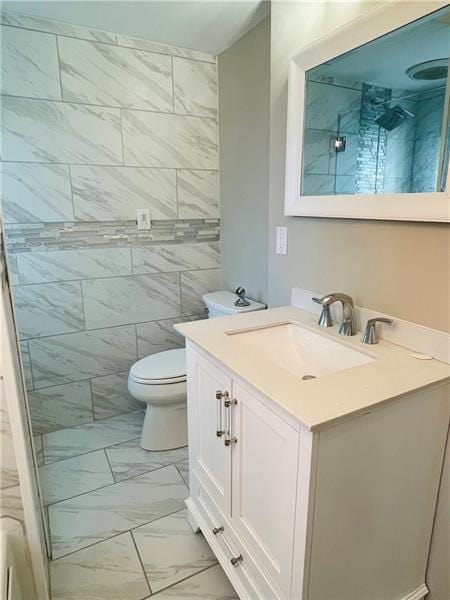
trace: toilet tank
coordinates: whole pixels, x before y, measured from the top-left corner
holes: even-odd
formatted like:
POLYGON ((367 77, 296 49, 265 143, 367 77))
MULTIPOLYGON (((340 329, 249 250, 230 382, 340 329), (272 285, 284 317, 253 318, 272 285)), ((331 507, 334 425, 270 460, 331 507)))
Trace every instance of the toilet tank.
POLYGON ((236 294, 229 291, 218 291, 205 294, 202 297, 208 311, 208 318, 212 318, 245 312, 249 312, 266 309, 266 305, 246 298, 250 302, 250 306, 238 307, 234 304, 238 298, 236 294))

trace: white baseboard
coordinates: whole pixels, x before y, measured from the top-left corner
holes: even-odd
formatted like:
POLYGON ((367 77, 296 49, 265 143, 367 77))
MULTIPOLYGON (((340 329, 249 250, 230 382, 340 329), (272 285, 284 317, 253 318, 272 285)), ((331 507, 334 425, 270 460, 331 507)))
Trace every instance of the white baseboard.
POLYGON ((421 584, 420 586, 406 596, 405 596, 400 600, 423 600, 425 597, 429 592, 428 588, 425 584, 421 584))
MULTIPOLYGON (((380 338, 392 343, 409 349, 415 352, 425 354, 446 363, 450 363, 450 335, 446 333, 375 311, 363 307, 355 306, 355 309, 359 330, 363 329, 368 319, 380 316, 392 319, 394 323, 390 326, 381 323, 376 326, 380 338)), ((291 305, 319 315, 321 311, 321 306, 312 301, 312 297, 320 297, 324 294, 298 288, 292 288, 291 305)), ((332 316, 335 323, 339 323, 341 316, 339 302, 331 307, 332 316)))

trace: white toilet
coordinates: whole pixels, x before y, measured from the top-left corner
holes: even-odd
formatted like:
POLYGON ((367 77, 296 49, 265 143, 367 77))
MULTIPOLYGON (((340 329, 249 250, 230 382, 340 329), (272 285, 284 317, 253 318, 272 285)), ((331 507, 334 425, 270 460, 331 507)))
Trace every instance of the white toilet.
MULTIPOLYGON (((133 397, 148 404, 147 406, 140 443, 142 449, 156 451, 172 449, 187 445, 186 361, 184 348, 157 353, 144 358, 135 363, 130 370, 128 380, 128 390, 133 397)), ((228 291, 219 291, 203 295, 203 299, 207 308, 209 318, 265 309, 265 305, 248 299, 248 305, 240 306, 235 305, 236 301, 242 303, 237 295, 228 291)))

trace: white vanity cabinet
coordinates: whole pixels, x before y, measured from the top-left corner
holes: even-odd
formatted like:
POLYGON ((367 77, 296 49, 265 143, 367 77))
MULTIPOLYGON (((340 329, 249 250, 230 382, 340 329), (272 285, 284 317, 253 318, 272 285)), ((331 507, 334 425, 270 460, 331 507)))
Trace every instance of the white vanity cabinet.
POLYGON ((438 385, 313 433, 188 340, 187 353, 190 481, 189 518, 194 529, 200 528, 240 597, 252 600, 419 600, 426 595, 425 572, 448 421, 448 385, 438 385))

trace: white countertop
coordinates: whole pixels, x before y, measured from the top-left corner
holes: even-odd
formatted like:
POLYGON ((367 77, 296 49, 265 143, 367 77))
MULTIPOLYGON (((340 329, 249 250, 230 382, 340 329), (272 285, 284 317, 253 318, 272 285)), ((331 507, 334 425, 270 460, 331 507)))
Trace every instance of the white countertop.
POLYGON ((269 399, 311 430, 316 430, 354 415, 366 412, 373 406, 404 396, 416 390, 426 388, 440 382, 450 381, 450 366, 436 360, 419 360, 411 356, 412 351, 382 340, 376 345, 363 344, 360 340, 361 334, 345 337, 338 334, 338 327, 322 328, 317 325, 317 315, 290 306, 225 317, 184 323, 175 325, 175 329, 269 399), (258 327, 288 321, 293 322, 367 354, 377 359, 373 362, 342 371, 321 376, 316 379, 305 381, 275 363, 265 356, 254 356, 239 340, 239 335, 226 335, 229 331, 258 327))

